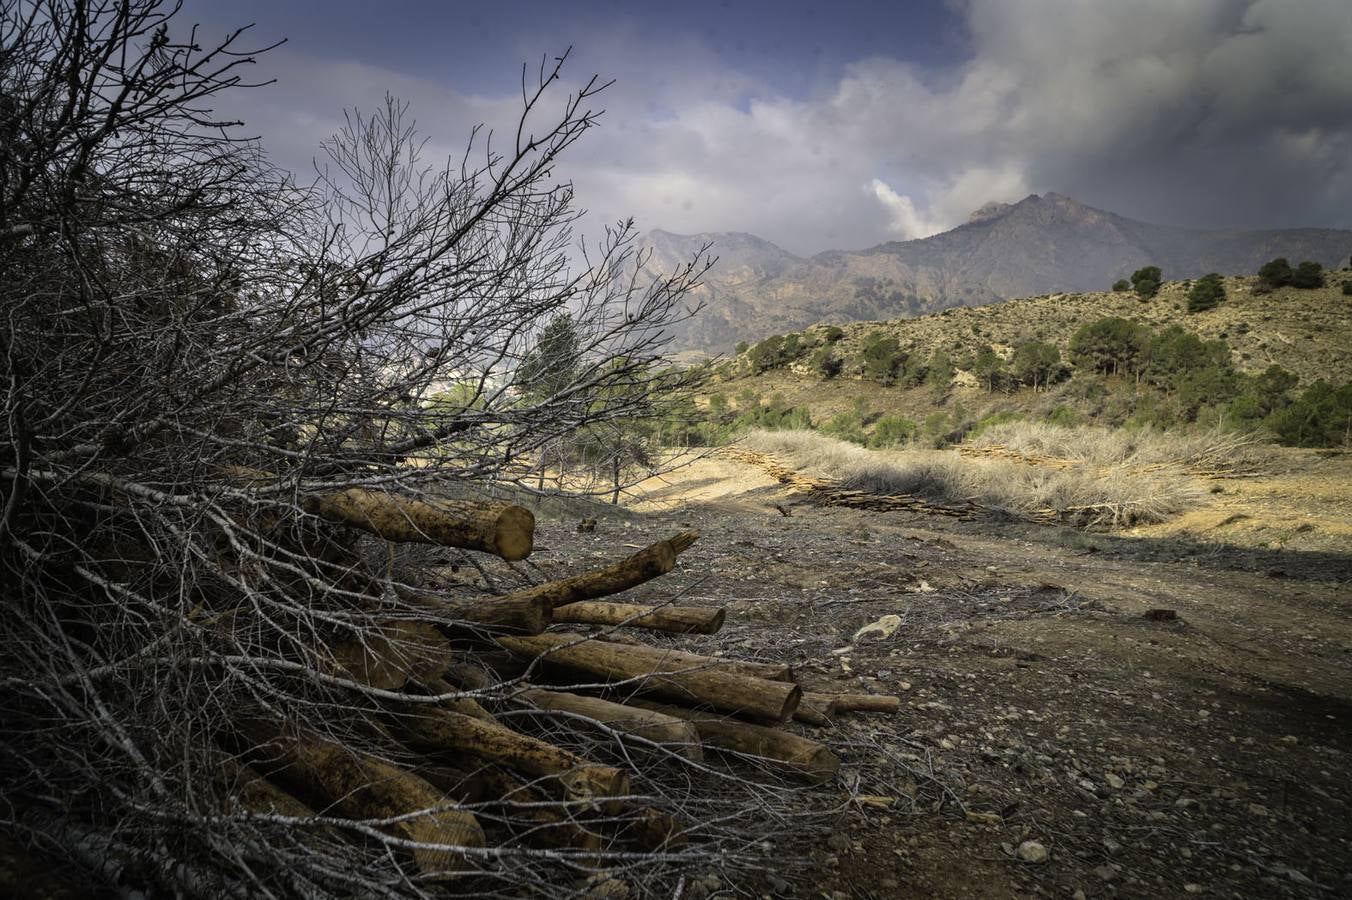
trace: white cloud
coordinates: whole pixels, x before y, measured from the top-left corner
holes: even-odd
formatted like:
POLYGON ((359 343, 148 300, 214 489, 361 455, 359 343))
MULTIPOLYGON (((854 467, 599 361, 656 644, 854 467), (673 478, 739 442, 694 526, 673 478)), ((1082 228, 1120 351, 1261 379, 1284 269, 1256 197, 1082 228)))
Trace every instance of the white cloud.
POLYGON ((928 236, 943 230, 943 225, 923 218, 917 210, 911 197, 899 194, 883 181, 875 178, 871 183, 871 191, 888 212, 889 216, 888 230, 906 240, 928 236))
MULTIPOLYGON (((1154 221, 1245 226, 1313 224, 1352 226, 1352 26, 1345 0, 1188 0, 1020 0, 968 0, 964 7, 973 54, 944 72, 926 72, 893 59, 861 59, 810 97, 792 97, 730 69, 692 37, 667 46, 621 25, 595 35, 569 72, 600 71, 619 80, 604 99, 603 127, 575 147, 559 171, 576 182, 579 202, 594 212, 589 229, 631 214, 641 226, 681 232, 749 230, 801 253, 925 235, 960 223, 986 201, 1015 201, 1030 192, 1059 191, 1102 207, 1154 221)), ((253 120, 283 161, 303 160, 349 105, 375 103, 387 89, 407 99, 441 152, 457 149, 474 121, 507 122, 517 97, 464 97, 444 85, 371 66, 286 56, 279 86, 249 100, 253 120)))

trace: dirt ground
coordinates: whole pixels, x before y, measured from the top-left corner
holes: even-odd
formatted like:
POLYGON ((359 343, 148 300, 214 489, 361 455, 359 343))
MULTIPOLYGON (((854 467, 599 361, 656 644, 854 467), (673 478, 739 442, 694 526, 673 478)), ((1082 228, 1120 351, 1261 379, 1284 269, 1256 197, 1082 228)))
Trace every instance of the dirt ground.
POLYGON ((825 808, 853 792, 861 796, 830 828, 778 852, 807 864, 768 872, 754 894, 809 897, 1328 897, 1352 893, 1352 459, 1306 453, 1275 478, 1220 482, 1211 504, 1172 523, 1119 535, 1090 534, 991 517, 965 522, 924 514, 813 507, 749 464, 710 457, 651 484, 631 521, 603 521, 597 534, 576 534, 555 523, 542 542, 562 557, 613 555, 617 530, 634 546, 690 525, 704 534, 673 575, 636 592, 657 599, 679 593, 684 603, 723 603, 730 613, 723 633, 681 645, 791 660, 807 688, 895 693, 904 699, 898 715, 841 715, 833 728, 803 730, 830 743, 845 763, 840 782, 807 797, 825 808), (890 613, 903 621, 890 639, 851 641, 857 629, 890 613))

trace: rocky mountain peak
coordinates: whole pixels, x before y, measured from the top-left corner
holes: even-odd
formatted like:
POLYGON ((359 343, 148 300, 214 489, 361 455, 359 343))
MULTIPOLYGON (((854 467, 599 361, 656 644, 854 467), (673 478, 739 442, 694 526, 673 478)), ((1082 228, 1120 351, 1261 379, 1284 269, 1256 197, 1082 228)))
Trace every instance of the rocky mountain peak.
POLYGON ((1005 214, 1013 208, 1013 204, 994 201, 989 201, 969 215, 967 221, 969 225, 997 218, 1005 214))

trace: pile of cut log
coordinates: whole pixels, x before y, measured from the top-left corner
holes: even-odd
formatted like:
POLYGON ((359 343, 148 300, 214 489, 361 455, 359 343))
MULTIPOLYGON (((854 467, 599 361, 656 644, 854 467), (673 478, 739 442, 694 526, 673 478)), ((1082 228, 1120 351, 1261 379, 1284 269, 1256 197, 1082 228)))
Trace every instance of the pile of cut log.
MULTIPOLYGON (((727 658, 641 643, 617 629, 708 635, 723 627, 724 609, 604 601, 671 571, 699 535, 687 530, 600 568, 500 595, 455 596, 426 590, 400 592, 401 615, 331 650, 339 670, 331 675, 362 686, 378 705, 363 727, 403 752, 383 756, 343 746, 329 737, 264 715, 242 724, 243 762, 229 767, 235 794, 250 809, 299 817, 323 812, 371 822, 407 849, 423 873, 464 872, 490 854, 473 852, 508 841, 550 848, 660 850, 683 846, 687 824, 632 799, 632 772, 620 765, 551 743, 538 723, 595 730, 659 765, 677 766, 715 754, 748 760, 748 778, 769 770, 817 784, 834 777, 840 762, 826 745, 783 728, 792 720, 822 726, 841 710, 896 712, 898 698, 803 691, 788 664, 727 658), (523 721, 537 725, 534 734, 508 723, 523 721), (551 630, 556 623, 588 630, 551 630)), ((524 559, 534 547, 534 516, 524 508, 507 504, 418 500, 356 488, 305 500, 311 515, 394 542, 413 541, 490 553, 509 561, 524 559)))

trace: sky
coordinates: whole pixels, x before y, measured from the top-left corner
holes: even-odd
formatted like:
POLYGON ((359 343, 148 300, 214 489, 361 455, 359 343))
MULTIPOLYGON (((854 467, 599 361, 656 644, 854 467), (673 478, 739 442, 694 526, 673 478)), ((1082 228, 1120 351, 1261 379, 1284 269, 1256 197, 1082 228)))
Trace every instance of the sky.
POLYGON ((250 22, 253 43, 287 42, 259 58, 252 74, 275 83, 222 100, 223 110, 244 120, 278 164, 304 174, 349 109, 371 110, 389 93, 407 101, 432 154, 460 156, 474 124, 507 129, 521 108, 521 71, 572 48, 553 106, 594 73, 615 83, 597 99, 601 124, 568 151, 558 173, 574 183, 585 232, 631 216, 641 230, 753 233, 801 255, 923 237, 954 227, 987 201, 1014 202, 1031 193, 1059 192, 1096 207, 1155 223, 1217 228, 1352 227, 1352 2, 1348 0, 918 0, 813 2, 729 0, 661 2, 495 0, 490 3, 335 0, 187 0, 181 19, 201 23, 203 39, 250 22))

